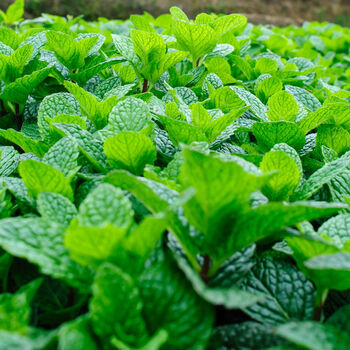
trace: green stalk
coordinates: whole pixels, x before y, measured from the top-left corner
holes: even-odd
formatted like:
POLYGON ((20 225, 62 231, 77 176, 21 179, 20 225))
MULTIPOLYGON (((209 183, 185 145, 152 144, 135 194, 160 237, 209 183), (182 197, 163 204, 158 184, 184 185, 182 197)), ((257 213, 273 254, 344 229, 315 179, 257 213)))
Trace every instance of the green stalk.
POLYGON ((321 321, 324 304, 326 300, 328 295, 329 289, 321 288, 317 288, 317 290, 315 302, 314 317, 313 316, 314 321, 321 321))

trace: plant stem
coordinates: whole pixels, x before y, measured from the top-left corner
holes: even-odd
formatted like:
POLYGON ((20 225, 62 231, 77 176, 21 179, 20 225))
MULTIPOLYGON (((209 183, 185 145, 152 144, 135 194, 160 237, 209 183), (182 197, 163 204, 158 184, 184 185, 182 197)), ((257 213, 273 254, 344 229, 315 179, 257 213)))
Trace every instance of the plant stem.
POLYGON ((145 78, 143 82, 142 93, 147 92, 148 84, 148 80, 146 79, 145 78))
POLYGON ((6 111, 4 102, 1 98, 0 100, 1 108, 2 116, 5 116, 6 115, 6 111))
POLYGON ((327 298, 329 290, 328 289, 318 288, 317 289, 316 298, 315 302, 314 317, 313 316, 314 321, 321 321, 324 304, 327 298))
POLYGON ((22 117, 20 114, 20 108, 19 104, 15 104, 15 117, 18 130, 20 131, 22 127, 23 122, 22 117))
POLYGON ((203 257, 203 261, 202 268, 200 274, 201 279, 202 279, 205 284, 208 284, 209 280, 209 275, 210 265, 211 261, 209 256, 208 255, 204 255, 203 257))

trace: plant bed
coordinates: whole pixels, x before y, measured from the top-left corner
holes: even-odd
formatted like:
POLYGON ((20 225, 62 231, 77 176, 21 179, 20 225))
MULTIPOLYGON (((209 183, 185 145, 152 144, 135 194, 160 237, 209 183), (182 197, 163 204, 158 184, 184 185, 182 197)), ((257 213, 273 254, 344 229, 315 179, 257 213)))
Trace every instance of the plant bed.
POLYGON ((168 14, 155 18, 148 14, 131 16, 129 20, 88 22, 81 18, 67 18, 45 15, 33 20, 23 20, 23 1, 18 0, 0 15, 0 208, 0 350, 25 349, 94 350, 98 349, 189 350, 324 349, 345 350, 350 348, 350 212, 350 29, 328 23, 306 23, 301 27, 252 26, 243 15, 209 15, 204 13, 191 20, 179 8, 173 7, 168 14))

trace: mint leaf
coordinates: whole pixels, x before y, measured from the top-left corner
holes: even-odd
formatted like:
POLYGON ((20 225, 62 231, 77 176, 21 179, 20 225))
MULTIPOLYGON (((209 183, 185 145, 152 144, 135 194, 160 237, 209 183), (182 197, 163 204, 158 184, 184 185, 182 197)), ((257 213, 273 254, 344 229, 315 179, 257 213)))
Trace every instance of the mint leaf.
POLYGON ((289 263, 270 258, 265 258, 258 261, 243 283, 244 289, 252 293, 261 294, 265 297, 255 305, 245 308, 245 312, 250 316, 256 320, 267 324, 276 325, 294 320, 305 320, 312 319, 314 310, 315 292, 313 285, 296 267, 289 263))
POLYGON ((130 276, 121 271, 119 268, 110 264, 105 264, 100 267, 97 273, 92 287, 93 295, 89 305, 93 326, 95 331, 102 341, 108 346, 112 337, 116 337, 117 339, 137 347, 143 344, 148 339, 148 334, 145 322, 142 316, 142 308, 143 304, 137 286, 130 276))
POLYGON ((141 174, 146 164, 153 164, 156 159, 156 148, 152 141, 146 136, 142 134, 134 132, 121 132, 114 136, 107 138, 104 144, 104 150, 108 160, 113 167, 126 169, 137 175, 141 174))
POLYGON ((213 319, 212 308, 207 303, 200 299, 192 289, 189 282, 184 278, 169 257, 161 254, 158 261, 145 270, 141 276, 139 283, 140 294, 144 303, 143 308, 143 315, 149 329, 152 333, 161 328, 168 332, 168 339, 166 345, 167 349, 205 349, 206 344, 211 333, 213 319))
POLYGON ((268 101, 268 109, 267 113, 269 120, 274 121, 282 120, 289 121, 295 121, 295 118, 298 113, 299 109, 297 103, 291 94, 286 91, 280 91, 271 96, 268 101))
POLYGON ((39 161, 35 160, 28 159, 21 162, 18 167, 19 173, 25 184, 31 196, 36 197, 39 193, 44 192, 50 192, 57 193, 61 194, 71 200, 73 199, 73 191, 71 187, 70 182, 62 173, 55 168, 49 165, 39 161))
POLYGON ((56 278, 65 280, 72 285, 86 290, 90 283, 91 279, 91 271, 83 268, 77 264, 70 258, 68 250, 63 246, 64 231, 62 227, 54 223, 49 223, 41 218, 9 218, 0 221, 0 246, 5 250, 15 256, 24 258, 34 264, 38 265, 43 273, 56 278))
POLYGON ((350 344, 350 338, 348 334, 332 326, 310 321, 306 321, 304 322, 292 322, 277 328, 277 334, 282 337, 298 346, 311 350, 325 349, 326 350, 345 350, 350 344))

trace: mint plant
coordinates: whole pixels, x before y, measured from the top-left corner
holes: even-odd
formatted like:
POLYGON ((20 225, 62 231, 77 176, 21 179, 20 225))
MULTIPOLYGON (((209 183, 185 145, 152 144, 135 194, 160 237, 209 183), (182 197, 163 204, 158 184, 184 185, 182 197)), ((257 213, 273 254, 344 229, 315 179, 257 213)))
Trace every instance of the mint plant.
POLYGON ((349 29, 334 24, 313 22, 299 27, 252 26, 243 15, 200 14, 191 20, 180 8, 172 7, 170 13, 154 18, 150 14, 134 15, 124 21, 101 19, 91 23, 81 18, 65 18, 46 14, 38 19, 23 19, 25 1, 16 0, 0 18, 0 349, 57 350, 184 350, 291 350, 349 349, 350 261, 350 90, 349 29))

